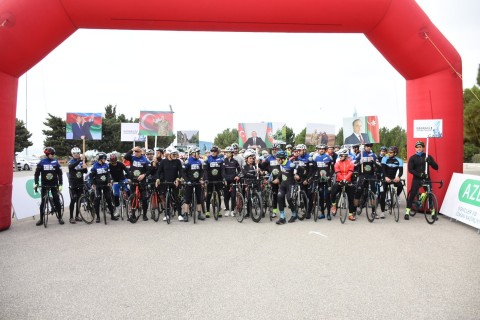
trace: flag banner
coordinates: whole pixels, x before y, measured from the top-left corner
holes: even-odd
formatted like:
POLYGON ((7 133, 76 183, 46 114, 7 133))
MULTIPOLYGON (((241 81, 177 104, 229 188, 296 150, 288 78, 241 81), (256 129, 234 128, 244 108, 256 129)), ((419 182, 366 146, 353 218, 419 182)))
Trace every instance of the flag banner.
POLYGON ((427 120, 414 120, 414 138, 439 138, 443 137, 443 119, 429 119, 427 120))
POLYGON ((380 143, 380 139, 378 117, 376 116, 364 116, 362 117, 349 117, 343 119, 343 126, 344 144, 352 145, 353 144, 380 143))
POLYGON ((126 142, 134 142, 132 141, 144 142, 146 138, 147 137, 139 135, 139 123, 121 123, 121 141, 126 142))
POLYGON ((245 149, 250 148, 259 150, 262 149, 271 148, 272 144, 267 135, 268 127, 268 123, 263 122, 261 123, 238 123, 239 143, 239 147, 245 149))
POLYGON ((66 139, 69 140, 102 140, 102 113, 66 113, 66 139))
POLYGON ((314 145, 314 146, 322 144, 325 145, 329 145, 333 146, 335 143, 335 125, 324 124, 308 123, 306 129, 305 144, 310 145, 314 145))
POLYGON ((189 131, 177 131, 177 141, 176 145, 190 147, 199 146, 199 130, 191 130, 189 131))
POLYGON ((173 136, 173 113, 169 111, 140 111, 139 135, 148 136, 173 136))

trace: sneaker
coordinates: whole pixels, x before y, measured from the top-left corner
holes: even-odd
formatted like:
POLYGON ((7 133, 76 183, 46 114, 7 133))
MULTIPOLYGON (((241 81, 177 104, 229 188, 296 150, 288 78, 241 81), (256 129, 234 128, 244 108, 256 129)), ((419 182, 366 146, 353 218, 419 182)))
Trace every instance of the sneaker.
POLYGON ((205 221, 205 216, 201 213, 199 211, 198 215, 198 219, 203 221, 204 219, 205 221))
POLYGON ((385 219, 385 212, 381 211, 376 217, 376 218, 380 217, 381 219, 385 219))
POLYGON ((75 221, 80 222, 83 220, 78 216, 76 216, 75 219, 75 221))
POLYGON ((291 216, 291 217, 288 222, 288 223, 292 223, 296 221, 297 220, 297 216, 291 216))
POLYGON ((205 216, 206 218, 210 218, 210 212, 206 212, 205 216))
POLYGON ((410 215, 407 213, 406 213, 404 217, 405 220, 409 220, 410 215))
POLYGON ((272 218, 276 218, 277 216, 275 212, 274 211, 271 215, 272 218))
POLYGON ((335 204, 333 204, 331 208, 331 212, 333 216, 335 216, 337 211, 337 208, 335 204))
POLYGON ((321 219, 325 219, 325 214, 321 213, 323 214, 319 214, 321 215, 317 218, 321 219))
POLYGON ((178 220, 180 221, 184 221, 184 219, 183 215, 179 214, 178 216, 178 220))
POLYGON ((189 213, 184 213, 183 218, 184 216, 184 222, 188 222, 189 221, 188 214, 189 213))
POLYGON ((310 219, 311 217, 311 213, 307 213, 305 217, 305 219, 310 219))
POLYGON ((286 220, 284 218, 280 218, 280 219, 276 221, 277 226, 278 225, 281 225, 286 224, 286 220))
POLYGON ((233 209, 230 213, 231 216, 234 217, 235 217, 235 212, 233 209))
POLYGON ((70 218, 69 221, 71 224, 76 224, 76 222, 74 218, 70 218))
POLYGON ((350 221, 354 221, 357 219, 355 217, 351 212, 348 217, 348 218, 350 221))
POLYGON ((43 219, 42 219, 38 221, 37 220, 36 226, 40 226, 43 225, 43 219))
MULTIPOLYGON (((149 220, 146 214, 144 214, 143 217, 143 221, 148 221, 149 220)), ((117 219, 118 221, 118 218, 117 219)))
POLYGON ((100 218, 101 217, 97 216, 96 221, 96 223, 100 223, 101 221, 100 222, 100 218))
POLYGON ((227 210, 225 210, 225 217, 228 217, 229 215, 229 211, 227 210))
POLYGON ((332 218, 331 219, 331 214, 329 213, 327 213, 327 220, 329 220, 329 222, 332 218))
POLYGON ((64 223, 63 219, 58 219, 59 224, 61 225, 65 224, 64 223))
POLYGON ((164 216, 162 220, 165 221, 168 219, 164 216))
POLYGON ((218 217, 221 218, 222 216, 221 210, 218 214, 218 217))

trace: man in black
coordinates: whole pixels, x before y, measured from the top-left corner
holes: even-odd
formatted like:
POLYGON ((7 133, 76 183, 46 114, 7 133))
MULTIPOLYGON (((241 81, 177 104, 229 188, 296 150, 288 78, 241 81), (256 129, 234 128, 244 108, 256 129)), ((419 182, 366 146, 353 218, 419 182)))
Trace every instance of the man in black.
POLYGON ((68 168, 69 188, 71 201, 69 206, 70 212, 70 223, 74 224, 78 221, 83 221, 79 216, 79 209, 76 205, 79 199, 83 192, 84 184, 84 176, 87 172, 87 167, 83 155, 81 155, 81 150, 77 147, 71 148, 71 153, 73 158, 68 162, 68 168), (76 206, 75 218, 72 217, 76 206))

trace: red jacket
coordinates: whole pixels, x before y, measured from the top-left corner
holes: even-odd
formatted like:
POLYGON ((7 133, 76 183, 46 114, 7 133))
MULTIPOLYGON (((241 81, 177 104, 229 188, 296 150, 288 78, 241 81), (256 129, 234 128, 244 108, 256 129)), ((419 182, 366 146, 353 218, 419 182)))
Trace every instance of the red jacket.
POLYGON ((354 165, 352 161, 347 158, 346 160, 342 161, 340 160, 336 162, 334 167, 336 175, 336 181, 338 182, 344 180, 351 182, 351 180, 354 170, 354 165))

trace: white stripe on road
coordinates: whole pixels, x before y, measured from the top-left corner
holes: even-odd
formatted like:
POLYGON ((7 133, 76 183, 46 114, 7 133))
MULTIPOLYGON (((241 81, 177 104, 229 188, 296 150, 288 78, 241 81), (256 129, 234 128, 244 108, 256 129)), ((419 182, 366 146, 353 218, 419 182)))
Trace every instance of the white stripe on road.
POLYGON ((319 235, 323 237, 327 238, 327 236, 319 232, 315 231, 310 231, 309 234, 314 234, 319 235))

